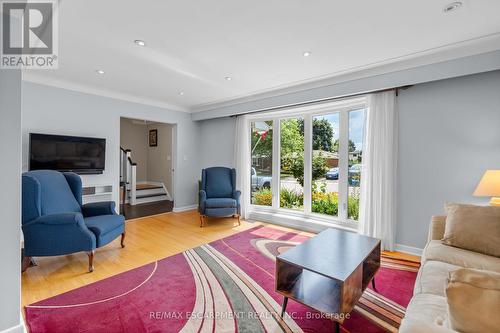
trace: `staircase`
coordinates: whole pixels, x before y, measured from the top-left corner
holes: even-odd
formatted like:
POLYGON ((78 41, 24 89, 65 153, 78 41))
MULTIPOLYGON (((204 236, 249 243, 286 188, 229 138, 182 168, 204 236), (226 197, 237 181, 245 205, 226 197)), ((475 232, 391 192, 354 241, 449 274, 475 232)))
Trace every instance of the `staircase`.
POLYGON ((149 182, 147 183, 140 183, 136 185, 136 204, 148 203, 153 202, 164 200, 171 200, 171 199, 163 183, 153 183, 149 182))
POLYGON ((120 186, 125 189, 125 197, 124 202, 133 205, 148 203, 166 200, 173 200, 169 193, 164 184, 160 182, 137 182, 136 176, 137 170, 137 164, 132 161, 131 150, 120 147, 120 186))

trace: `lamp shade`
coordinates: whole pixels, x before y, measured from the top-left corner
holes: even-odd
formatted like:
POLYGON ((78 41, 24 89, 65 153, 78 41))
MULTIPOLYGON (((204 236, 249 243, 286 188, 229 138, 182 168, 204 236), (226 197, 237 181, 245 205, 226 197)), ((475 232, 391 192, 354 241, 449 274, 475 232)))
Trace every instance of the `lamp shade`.
POLYGON ((500 196, 500 170, 487 170, 480 181, 473 194, 475 196, 484 196, 491 197, 500 196))

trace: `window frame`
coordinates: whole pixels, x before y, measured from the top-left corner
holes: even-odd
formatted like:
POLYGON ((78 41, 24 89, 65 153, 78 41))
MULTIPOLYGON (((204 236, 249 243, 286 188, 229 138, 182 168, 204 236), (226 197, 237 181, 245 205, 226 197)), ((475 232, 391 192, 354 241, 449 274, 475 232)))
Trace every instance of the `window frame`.
MULTIPOLYGON (((250 214, 255 213, 256 215, 269 214, 279 218, 284 217, 298 222, 295 224, 304 224, 298 221, 318 223, 327 227, 335 225, 350 230, 357 230, 360 222, 348 218, 348 185, 349 154, 348 150, 349 136, 349 112, 368 108, 367 96, 338 100, 333 102, 312 104, 307 106, 291 107, 275 111, 252 114, 248 116, 248 127, 251 131, 251 123, 258 121, 273 121, 272 168, 272 206, 255 205, 250 202, 250 214), (323 116, 339 112, 339 175, 339 211, 338 216, 332 216, 312 212, 311 208, 312 196, 312 130, 313 118, 317 116, 323 116), (304 122, 304 195, 303 210, 297 210, 280 207, 281 165, 281 119, 302 118, 304 122)), ((248 162, 251 166, 251 155, 248 162)))

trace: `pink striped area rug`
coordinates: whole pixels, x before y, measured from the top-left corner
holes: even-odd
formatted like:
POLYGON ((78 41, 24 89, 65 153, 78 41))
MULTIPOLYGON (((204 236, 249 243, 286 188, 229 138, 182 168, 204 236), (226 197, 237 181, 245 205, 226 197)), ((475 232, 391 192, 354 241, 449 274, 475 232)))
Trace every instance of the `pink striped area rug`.
MULTIPOLYGON (((291 247, 304 241, 307 237, 269 227, 260 226, 120 274, 25 307, 28 327, 31 333, 84 332, 190 332, 331 332, 334 328, 332 322, 309 308, 290 300, 287 309, 288 315, 281 319, 280 314, 282 297, 274 291, 275 256, 291 247)), ((382 258, 382 266, 376 277, 377 291, 368 288, 342 327, 343 332, 396 332, 411 296, 416 277, 417 265, 394 259, 382 258)))

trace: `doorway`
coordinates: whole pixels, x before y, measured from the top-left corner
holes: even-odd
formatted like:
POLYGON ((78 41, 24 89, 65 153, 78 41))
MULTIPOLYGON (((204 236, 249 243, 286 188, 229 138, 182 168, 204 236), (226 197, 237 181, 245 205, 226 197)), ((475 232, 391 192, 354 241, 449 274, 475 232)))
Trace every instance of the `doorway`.
POLYGON ((173 124, 164 123, 146 120, 121 117, 120 122, 120 210, 126 219, 131 219, 169 212, 173 210, 174 190, 174 178, 173 171, 174 151, 173 146, 175 133, 173 124))

